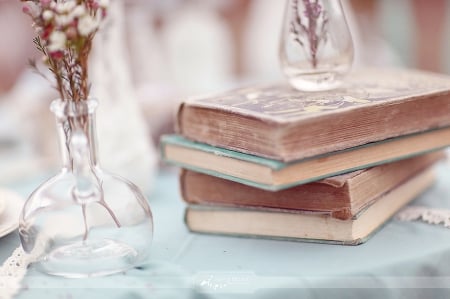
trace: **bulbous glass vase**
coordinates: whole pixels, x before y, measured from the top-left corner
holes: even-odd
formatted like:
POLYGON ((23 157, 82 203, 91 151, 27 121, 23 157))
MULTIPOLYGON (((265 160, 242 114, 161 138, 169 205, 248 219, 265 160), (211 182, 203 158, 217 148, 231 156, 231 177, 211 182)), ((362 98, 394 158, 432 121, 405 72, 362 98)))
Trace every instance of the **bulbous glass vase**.
POLYGON ((350 70, 353 60, 354 49, 351 36, 340 0, 287 0, 279 50, 280 59, 282 70, 292 86, 298 90, 307 91, 320 91, 332 89, 338 87, 343 76, 350 70))
POLYGON ((33 192, 25 204, 21 215, 19 231, 22 245, 26 252, 38 258, 36 264, 39 270, 50 274, 68 277, 80 277, 106 275, 120 272, 137 265, 148 255, 153 235, 153 222, 150 208, 145 198, 136 185, 118 176, 103 170, 98 163, 96 144, 95 113, 98 101, 91 99, 79 102, 55 100, 50 107, 56 117, 62 163, 62 171, 44 183, 33 192))

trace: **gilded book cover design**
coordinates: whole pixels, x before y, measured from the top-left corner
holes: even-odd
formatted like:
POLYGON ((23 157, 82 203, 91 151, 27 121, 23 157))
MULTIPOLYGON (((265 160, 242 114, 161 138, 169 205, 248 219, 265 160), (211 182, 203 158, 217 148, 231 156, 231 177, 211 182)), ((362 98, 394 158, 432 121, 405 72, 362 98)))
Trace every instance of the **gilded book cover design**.
POLYGON ((359 106, 377 104, 388 101, 401 101, 406 99, 435 94, 450 93, 450 80, 447 76, 416 71, 395 69, 366 69, 351 73, 341 88, 332 91, 309 93, 298 91, 285 84, 257 87, 250 87, 233 90, 225 93, 203 98, 193 98, 186 101, 189 106, 193 106, 223 110, 278 122, 289 122, 309 117, 313 114, 332 112, 339 110, 355 108, 359 106))

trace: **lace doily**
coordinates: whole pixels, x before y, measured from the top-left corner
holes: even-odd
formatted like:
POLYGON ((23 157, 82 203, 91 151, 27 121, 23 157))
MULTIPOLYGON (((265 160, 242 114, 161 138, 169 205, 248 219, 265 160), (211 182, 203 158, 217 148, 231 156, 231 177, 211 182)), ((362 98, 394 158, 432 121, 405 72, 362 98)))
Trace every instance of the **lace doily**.
POLYGON ((396 215, 396 219, 403 221, 415 221, 420 220, 427 223, 435 225, 441 225, 447 228, 450 228, 450 210, 442 209, 435 209, 426 207, 418 206, 408 206, 402 210, 396 215))
POLYGON ((23 251, 22 247, 18 247, 12 254, 4 263, 2 267, 0 267, 0 299, 10 299, 20 291, 21 287, 21 283, 26 274, 28 265, 33 261, 32 257, 23 251))

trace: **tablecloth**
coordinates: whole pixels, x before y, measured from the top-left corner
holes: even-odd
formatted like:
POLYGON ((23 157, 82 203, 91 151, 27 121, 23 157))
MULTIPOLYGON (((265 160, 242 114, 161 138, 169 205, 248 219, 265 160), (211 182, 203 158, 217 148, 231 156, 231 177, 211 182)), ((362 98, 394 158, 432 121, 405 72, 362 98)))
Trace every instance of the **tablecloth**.
MULTIPOLYGON (((144 265, 121 274, 101 278, 67 279, 48 276, 30 269, 23 283, 24 288, 17 297, 21 299, 78 298, 241 298, 450 298, 450 230, 443 227, 419 222, 403 222, 394 219, 390 221, 365 244, 358 246, 346 246, 194 234, 189 232, 183 223, 184 205, 180 197, 176 171, 161 172, 154 183, 154 192, 148 197, 154 216, 155 233, 152 248, 148 259, 144 265)), ((444 163, 437 168, 437 183, 411 204, 437 208, 450 209, 450 166, 444 163)), ((14 232, 0 240, 0 262, 4 261, 19 244, 18 233, 14 232)), ((42 180, 34 180, 15 184, 12 188, 26 196, 42 180)))

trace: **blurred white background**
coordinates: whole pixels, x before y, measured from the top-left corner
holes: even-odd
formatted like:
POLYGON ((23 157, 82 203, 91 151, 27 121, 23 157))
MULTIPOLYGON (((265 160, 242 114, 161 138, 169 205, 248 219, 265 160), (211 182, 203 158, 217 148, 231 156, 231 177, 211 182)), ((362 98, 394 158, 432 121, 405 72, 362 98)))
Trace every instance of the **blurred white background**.
MULTIPOLYGON (((155 149, 160 134, 172 131, 174 114, 179 101, 189 96, 220 91, 241 85, 283 80, 278 63, 278 43, 285 2, 280 0, 111 0, 120 1, 113 20, 106 23, 110 31, 98 41, 92 59, 93 96, 98 96, 103 109, 99 111, 100 148, 106 147, 100 158, 105 166, 137 181, 145 189, 150 189, 157 156, 155 149), (109 80, 118 83, 116 87, 120 92, 109 96, 104 82, 109 80), (114 126, 120 126, 138 134, 124 142, 127 132, 116 132, 114 126), (100 68, 101 62, 111 67, 100 68)), ((33 33, 28 17, 22 14, 20 0, 0 0, 0 184, 57 166, 58 158, 57 145, 54 133, 53 117, 48 109, 50 101, 56 97, 49 84, 27 68, 27 59, 33 57, 39 59, 32 43, 33 33)), ((450 74, 449 43, 450 2, 443 0, 350 0, 344 2, 354 38, 356 51, 355 66, 368 65, 406 66, 450 74)))

